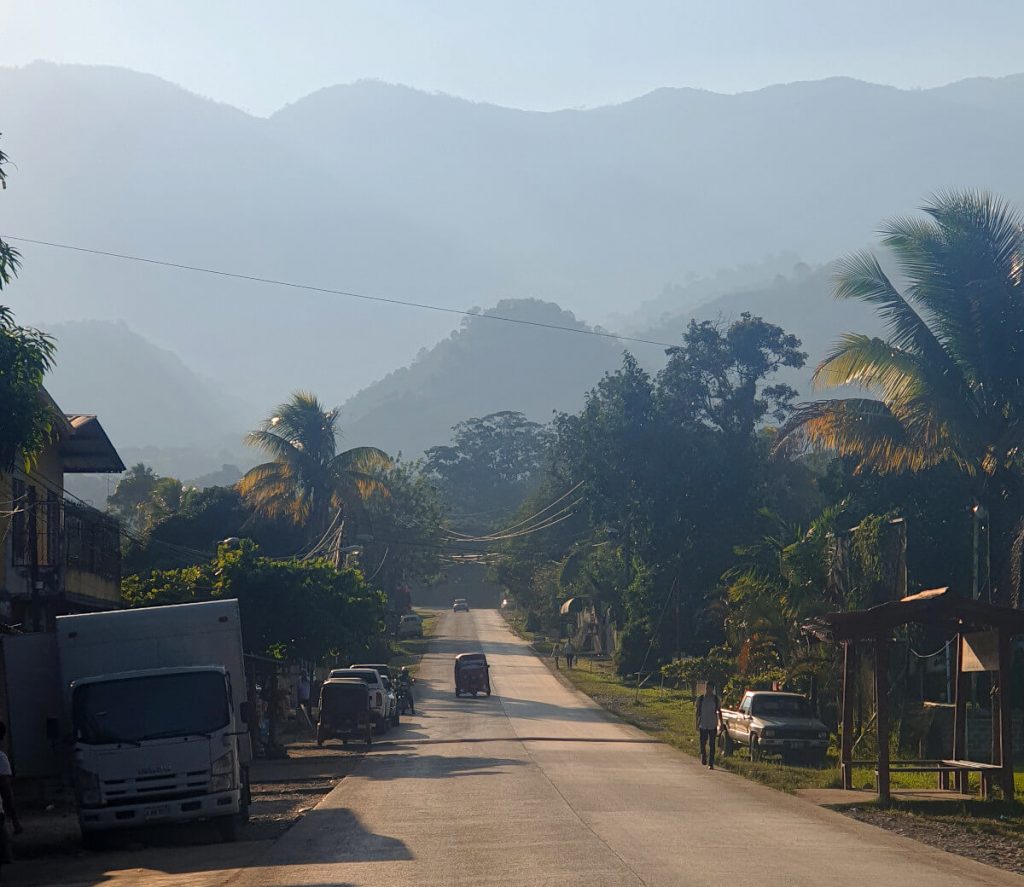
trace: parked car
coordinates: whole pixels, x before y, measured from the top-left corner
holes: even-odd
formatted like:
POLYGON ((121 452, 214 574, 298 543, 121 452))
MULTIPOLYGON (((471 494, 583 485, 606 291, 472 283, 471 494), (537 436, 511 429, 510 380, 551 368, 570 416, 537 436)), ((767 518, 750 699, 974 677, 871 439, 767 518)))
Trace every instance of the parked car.
POLYGON ((423 637, 423 626, 422 619, 416 614, 406 614, 401 617, 396 633, 398 638, 419 637, 423 637))
POLYGON ((372 715, 375 726, 380 732, 386 732, 392 724, 397 705, 393 694, 389 694, 380 673, 376 668, 359 667, 353 668, 332 669, 329 674, 329 679, 336 679, 355 678, 363 681, 371 689, 371 703, 372 715))
POLYGON ((344 745, 351 739, 362 739, 368 746, 372 744, 373 722, 371 704, 372 691, 362 680, 350 679, 327 679, 321 687, 316 738, 318 746, 322 746, 327 739, 340 739, 344 745))
POLYGON ((453 601, 453 612, 469 612, 469 608, 468 601, 464 598, 458 598, 453 601))
POLYGON ((820 765, 824 761, 829 742, 828 728, 814 714, 808 700, 800 694, 770 691, 746 691, 738 710, 723 709, 722 714, 725 727, 720 738, 723 752, 728 756, 738 745, 748 748, 752 760, 758 760, 765 754, 779 754, 788 763, 801 763, 820 765))

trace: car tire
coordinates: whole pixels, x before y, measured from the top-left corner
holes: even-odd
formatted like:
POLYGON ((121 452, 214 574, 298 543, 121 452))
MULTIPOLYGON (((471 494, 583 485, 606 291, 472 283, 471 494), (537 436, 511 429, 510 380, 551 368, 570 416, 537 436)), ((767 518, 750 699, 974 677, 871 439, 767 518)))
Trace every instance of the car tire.
POLYGON ((756 762, 762 760, 762 753, 758 737, 754 735, 751 735, 750 740, 749 752, 751 761, 756 762))
POLYGON ((735 749, 735 745, 727 730, 720 735, 720 743, 721 751, 724 757, 728 757, 732 755, 735 749))

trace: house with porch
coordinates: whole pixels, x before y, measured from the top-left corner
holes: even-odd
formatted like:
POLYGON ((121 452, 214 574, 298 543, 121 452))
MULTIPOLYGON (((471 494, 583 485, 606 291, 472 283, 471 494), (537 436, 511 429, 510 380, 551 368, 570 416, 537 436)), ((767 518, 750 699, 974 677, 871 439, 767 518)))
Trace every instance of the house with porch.
POLYGON ((64 414, 46 391, 41 393, 55 416, 55 436, 29 472, 18 466, 10 474, 0 474, 0 623, 17 626, 24 631, 52 631, 56 615, 112 609, 120 607, 120 525, 115 519, 65 494, 65 475, 80 473, 121 473, 126 468, 96 415, 64 414))

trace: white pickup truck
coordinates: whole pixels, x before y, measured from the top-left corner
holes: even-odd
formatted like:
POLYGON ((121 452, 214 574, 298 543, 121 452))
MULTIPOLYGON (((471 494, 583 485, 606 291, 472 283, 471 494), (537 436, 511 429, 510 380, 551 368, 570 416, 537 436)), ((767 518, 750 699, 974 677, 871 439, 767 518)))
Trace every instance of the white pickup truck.
POLYGON ((819 765, 824 762, 829 742, 828 728, 815 716, 807 699, 800 694, 771 691, 746 691, 738 710, 723 709, 722 716, 725 728, 719 737, 723 752, 728 756, 738 746, 748 748, 752 760, 759 760, 764 754, 779 754, 786 763, 800 763, 819 765))
POLYGON ((96 843, 97 835, 107 830, 164 823, 209 820, 225 840, 234 839, 248 816, 251 745, 246 723, 249 717, 238 604, 234 599, 103 613, 63 616, 56 618, 57 647, 64 700, 72 732, 70 742, 79 821, 85 843, 96 843))

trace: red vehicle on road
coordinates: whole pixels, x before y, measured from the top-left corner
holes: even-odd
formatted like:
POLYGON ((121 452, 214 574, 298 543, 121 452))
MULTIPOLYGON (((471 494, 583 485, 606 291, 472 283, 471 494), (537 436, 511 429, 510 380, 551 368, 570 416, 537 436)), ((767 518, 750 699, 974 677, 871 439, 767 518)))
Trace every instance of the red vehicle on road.
POLYGON ((465 653, 457 656, 455 662, 454 676, 455 680, 455 693, 456 697, 466 694, 474 696, 483 693, 490 697, 491 691, 489 676, 489 666, 484 653, 465 653))

